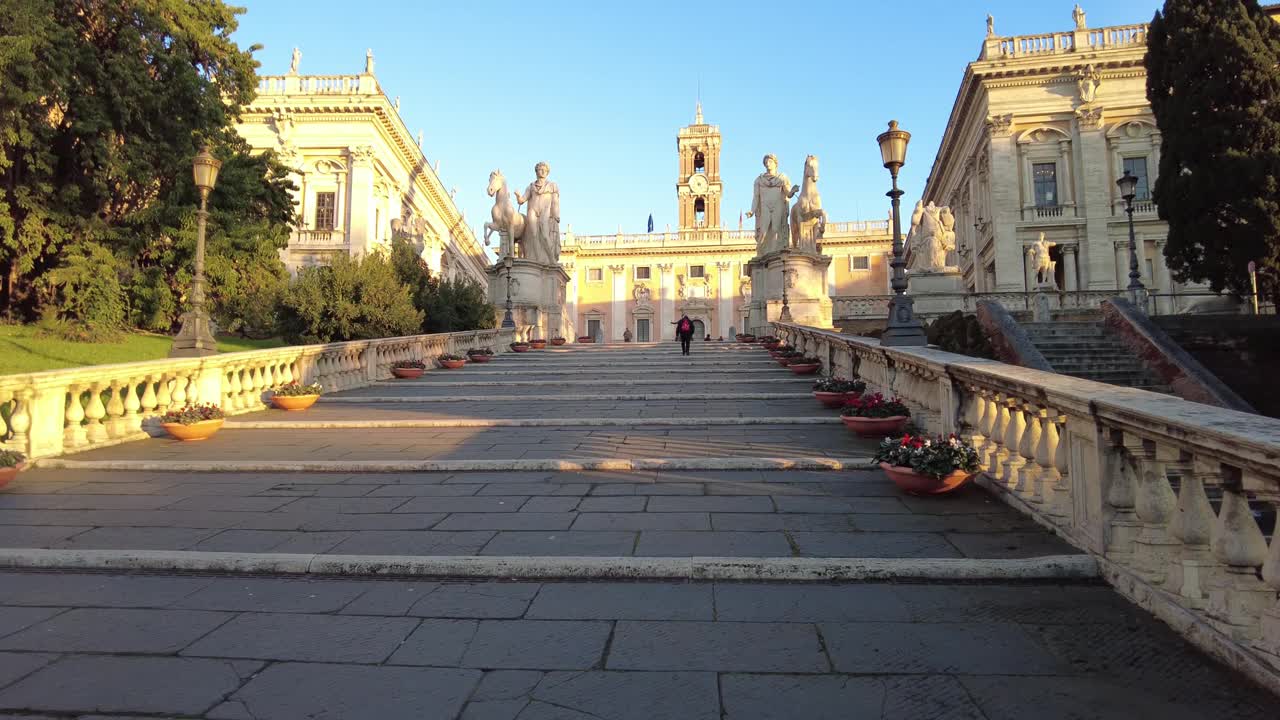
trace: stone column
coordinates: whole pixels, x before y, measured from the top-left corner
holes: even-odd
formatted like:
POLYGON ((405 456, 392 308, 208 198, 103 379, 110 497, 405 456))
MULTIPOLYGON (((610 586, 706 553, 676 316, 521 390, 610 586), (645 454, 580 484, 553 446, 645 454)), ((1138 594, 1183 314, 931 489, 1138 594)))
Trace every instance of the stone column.
MULTIPOLYGON (((836 257, 832 257, 832 262, 827 266, 826 277, 827 293, 828 297, 835 297, 837 289, 836 257)), ((849 256, 839 256, 848 268, 849 256)))
MULTIPOLYGON (((1022 183, 1011 181, 993 185, 991 194, 994 259, 996 274, 996 287, 992 290, 1019 292, 1024 290, 1026 286, 1023 255, 1024 251, 1017 234, 1017 226, 1021 219, 1022 208, 1024 204, 1022 183)), ((1021 177, 1017 147, 1011 132, 1012 119, 1009 124, 991 129, 991 174, 996 177, 1013 178, 1021 177)))
POLYGON ((1129 264, 1128 245, 1127 241, 1118 241, 1114 243, 1115 253, 1114 252, 1115 264, 1114 276, 1116 284, 1116 288, 1122 290, 1127 287, 1128 283, 1129 264))
POLYGON ((373 149, 368 146, 359 146, 350 150, 352 162, 350 196, 350 232, 349 241, 352 256, 361 256, 373 241, 374 176, 373 161, 373 149))
POLYGON ((1066 245, 1062 247, 1062 256, 1064 264, 1064 278, 1065 290, 1070 291, 1074 291, 1078 290, 1077 276, 1077 264, 1076 260, 1077 246, 1066 245))
MULTIPOLYGON (((1154 255, 1153 260, 1155 276, 1153 282, 1161 295, 1170 295, 1173 291, 1173 280, 1165 258, 1164 251, 1167 240, 1159 240, 1154 243, 1154 255)), ((1176 312, 1174 297, 1158 297, 1156 304, 1157 314, 1171 314, 1176 312)))
POLYGON ((718 331, 714 332, 708 327, 707 332, 715 337, 731 337, 730 326, 733 321, 733 291, 732 287, 733 275, 731 271, 733 266, 732 262, 717 262, 718 276, 718 331))
POLYGON ((1028 292, 1034 291, 1038 284, 1036 276, 1035 270, 1026 255, 1026 250, 1019 243, 1018 247, 1023 250, 1023 255, 1022 260, 1025 286, 1023 289, 1028 292))
POLYGON ((563 263, 562 266, 570 277, 566 284, 565 307, 565 314, 562 323, 564 336, 571 341, 575 341, 578 336, 584 334, 585 330, 579 332, 578 325, 577 305, 578 299, 578 277, 574 263, 563 263))
POLYGON ((336 174, 337 190, 335 195, 334 224, 335 229, 343 233, 346 242, 350 243, 350 232, 346 225, 347 219, 347 214, 345 207, 349 199, 346 190, 346 186, 347 172, 340 172, 336 174))
POLYGON ((622 342, 624 330, 626 329, 626 295, 625 291, 626 283, 625 273, 626 265, 609 265, 609 270, 613 273, 612 282, 613 289, 611 306, 612 312, 610 335, 613 341, 622 342))
MULTIPOLYGON (((1082 270, 1081 285, 1083 289, 1111 290, 1116 277, 1127 273, 1127 260, 1122 264, 1123 273, 1110 266, 1120 257, 1107 254, 1107 245, 1110 241, 1109 224, 1113 214, 1112 195, 1116 178, 1111 176, 1107 139, 1101 125, 1101 111, 1079 115, 1076 125, 1081 147, 1081 177, 1084 196, 1076 207, 1084 209, 1082 214, 1078 209, 1077 215, 1086 218, 1083 235, 1079 237, 1079 260, 1082 270)), ((1118 286, 1124 287, 1127 281, 1118 286)))
POLYGON ((660 281, 658 330, 652 336, 667 341, 675 339, 674 314, 674 280, 672 272, 674 265, 670 263, 657 263, 660 281))

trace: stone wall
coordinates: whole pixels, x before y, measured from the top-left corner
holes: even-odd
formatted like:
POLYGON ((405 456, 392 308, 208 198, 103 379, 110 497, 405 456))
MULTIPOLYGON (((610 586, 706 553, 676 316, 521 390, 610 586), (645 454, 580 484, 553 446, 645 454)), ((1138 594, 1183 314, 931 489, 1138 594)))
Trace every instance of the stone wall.
POLYGON ((1280 418, 1280 392, 1275 391, 1274 368, 1280 367, 1280 316, 1211 315, 1156 316, 1153 321, 1182 348, 1236 393, 1247 399, 1260 414, 1280 418))

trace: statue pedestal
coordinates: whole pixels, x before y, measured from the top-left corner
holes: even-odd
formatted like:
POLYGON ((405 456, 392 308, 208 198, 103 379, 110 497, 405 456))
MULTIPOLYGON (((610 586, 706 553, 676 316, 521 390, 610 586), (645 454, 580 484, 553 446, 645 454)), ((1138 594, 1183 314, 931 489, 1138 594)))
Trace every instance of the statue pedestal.
POLYGON ((914 301, 914 310, 917 315, 930 316, 943 315, 962 308, 962 300, 959 296, 965 293, 961 271, 957 268, 946 268, 938 271, 911 271, 908 275, 908 293, 914 301))
MULTIPOLYGON (((568 337, 567 320, 564 316, 565 289, 570 277, 560 265, 540 263, 516 257, 510 270, 512 313, 520 337, 524 339, 549 339, 556 336, 568 337)), ((487 269, 489 301, 498 309, 499 320, 504 315, 507 298, 507 269, 500 260, 487 269)))
POLYGON ((832 328, 832 302, 828 294, 826 277, 831 258, 821 254, 791 249, 786 249, 753 258, 749 265, 752 277, 752 298, 749 316, 749 331, 758 334, 768 334, 768 323, 781 319, 783 307, 783 283, 785 277, 787 306, 793 323, 821 328, 832 328))

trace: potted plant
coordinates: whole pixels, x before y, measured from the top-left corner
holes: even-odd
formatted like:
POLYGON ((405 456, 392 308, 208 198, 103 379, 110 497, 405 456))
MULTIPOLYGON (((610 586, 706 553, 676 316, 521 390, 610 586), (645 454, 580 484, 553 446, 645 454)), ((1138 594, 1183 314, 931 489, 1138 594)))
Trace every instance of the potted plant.
POLYGON ((466 358, 455 354, 444 354, 437 357, 437 362, 440 367, 446 369, 459 369, 465 366, 466 362, 466 358))
POLYGON ((567 341, 564 337, 560 336, 556 336, 550 339, 551 345, 556 346, 561 346, 565 345, 567 341))
POLYGON ((910 417, 910 409, 897 398, 886 400, 880 392, 870 396, 863 396, 848 402, 841 415, 842 422, 861 437, 873 438, 899 434, 910 417))
POLYGON ((518 341, 510 344, 510 349, 514 352, 520 353, 527 352, 531 349, 530 343, 518 341))
POLYGON ((794 350, 784 352, 780 352, 775 358, 779 365, 786 367, 793 362, 793 361, 804 357, 804 353, 794 350))
POLYGON ((397 361, 391 367, 391 371, 394 376, 399 379, 411 379, 420 377, 425 372, 426 366, 422 361, 397 361))
POLYGON ((766 336, 758 340, 766 350, 773 350, 782 344, 779 338, 771 336, 766 336))
POLYGON ((839 408, 845 405, 852 388, 859 386, 865 387, 865 383, 859 380, 850 380, 838 377, 821 378, 815 382, 813 388, 813 396, 826 408, 839 408))
POLYGON ((808 356, 800 356, 802 357, 792 359, 787 366, 794 374, 801 375, 808 375, 816 372, 823 366, 819 358, 808 356))
POLYGON ((304 410, 315 404, 322 392, 322 386, 318 384, 301 385, 296 382, 290 382, 275 389, 271 398, 272 404, 276 407, 288 411, 297 411, 304 410))
POLYGON ((467 356, 471 363, 486 363, 491 361, 494 355, 493 351, 487 348, 479 347, 467 350, 467 356))
POLYGON ((744 334, 738 341, 749 344, 755 343, 757 340, 755 336, 750 334, 744 334))
POLYGON ((900 438, 888 437, 882 441, 874 458, 890 479, 903 490, 911 494, 932 495, 947 493, 961 487, 979 470, 979 462, 976 450, 953 434, 945 438, 909 433, 900 438))
POLYGON ((580 336, 576 339, 578 343, 582 343, 589 344, 594 343, 594 338, 590 336, 580 336))
POLYGON ((795 348, 788 344, 779 343, 779 344, 768 350, 771 357, 775 359, 779 358, 782 354, 787 353, 794 352, 795 348))
POLYGON ((547 339, 535 339, 530 341, 530 347, 535 350, 541 350, 546 348, 547 344, 547 339))
POLYGON ((8 484, 21 472, 26 468, 26 458, 24 454, 20 452, 9 450, 0 450, 0 489, 8 484))
POLYGON ((197 404, 167 411, 160 418, 160 424, 172 437, 185 441, 203 440, 215 434, 224 424, 225 414, 220 407, 210 404, 197 404))
POLYGON ((866 387, 866 383, 860 379, 856 378, 851 380, 847 389, 845 398, 846 404, 852 401, 859 399, 865 391, 866 387))

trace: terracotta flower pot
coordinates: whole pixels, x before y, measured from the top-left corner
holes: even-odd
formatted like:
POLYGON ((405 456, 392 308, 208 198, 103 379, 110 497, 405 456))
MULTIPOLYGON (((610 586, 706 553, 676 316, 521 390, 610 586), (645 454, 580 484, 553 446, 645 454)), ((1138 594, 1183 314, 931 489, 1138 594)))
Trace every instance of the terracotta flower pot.
POLYGON ((850 391, 845 393, 845 398, 847 404, 860 399, 863 393, 862 391, 850 391))
POLYGON ((821 364, 807 364, 791 363, 787 366, 794 374, 801 375, 807 375, 816 373, 821 368, 821 364))
POLYGON ((577 342, 581 344, 590 344, 594 343, 594 339, 588 336, 578 337, 577 342))
POLYGON ((825 408, 842 408, 846 401, 845 393, 834 392, 814 391, 813 395, 825 408))
POLYGON ((566 338, 554 338, 550 341, 553 346, 562 346, 566 344, 566 338))
POLYGON ((520 344, 518 345, 512 345, 510 349, 514 352, 521 353, 528 352, 531 348, 531 346, 527 344, 520 344))
POLYGON ((26 467, 25 462, 12 467, 0 468, 0 488, 4 487, 15 479, 26 467))
POLYGON ((493 356, 489 355, 478 355, 468 355, 469 361, 473 363, 487 363, 491 361, 493 356))
POLYGON ((909 418, 905 416, 895 416, 883 418, 871 418, 852 416, 841 416, 841 419, 847 427, 857 433, 860 437, 869 438, 881 438, 900 434, 909 418))
POLYGON ((300 411, 308 408, 315 404, 319 397, 318 393, 310 395, 288 396, 273 395, 271 399, 274 406, 287 411, 300 411))
POLYGON ((894 466, 887 463, 880 463, 880 467, 893 482, 901 489, 909 494, 920 495, 935 495, 947 493, 955 490, 967 483, 974 474, 959 470, 941 478, 920 474, 908 467, 894 466))
POLYGON ((789 366, 793 358, 781 357, 774 358, 778 364, 783 367, 789 366))
POLYGON ((439 362, 441 367, 445 369, 459 369, 465 366, 467 360, 440 360, 439 362))
POLYGON ((529 343, 531 348, 535 350, 541 350, 546 348, 547 344, 547 340, 534 340, 529 343))
POLYGON ((399 379, 410 379, 419 378, 426 370, 422 368, 392 368, 391 371, 394 376, 399 379))
POLYGON ((185 425, 180 423, 162 423, 162 427, 174 438, 184 441, 194 441, 207 439, 221 429, 225 420, 220 418, 185 425))

